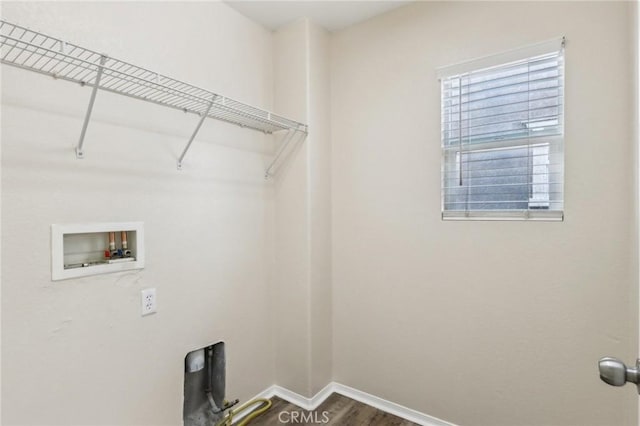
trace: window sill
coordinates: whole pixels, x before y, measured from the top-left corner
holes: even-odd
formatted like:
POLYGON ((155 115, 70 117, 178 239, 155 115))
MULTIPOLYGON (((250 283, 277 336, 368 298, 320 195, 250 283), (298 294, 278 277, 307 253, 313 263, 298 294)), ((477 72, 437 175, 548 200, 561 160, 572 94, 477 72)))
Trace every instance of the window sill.
POLYGON ((546 221, 559 222, 564 221, 564 213, 561 211, 473 211, 469 212, 459 211, 454 212, 450 211, 445 211, 441 216, 443 221, 546 221))

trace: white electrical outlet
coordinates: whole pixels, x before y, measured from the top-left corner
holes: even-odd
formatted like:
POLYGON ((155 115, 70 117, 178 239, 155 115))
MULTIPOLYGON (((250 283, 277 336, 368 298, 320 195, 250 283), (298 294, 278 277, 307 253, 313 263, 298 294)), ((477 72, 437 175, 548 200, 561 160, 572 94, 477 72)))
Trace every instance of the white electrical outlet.
POLYGON ((149 288, 141 291, 141 312, 142 316, 148 315, 157 312, 156 295, 156 288, 149 288))

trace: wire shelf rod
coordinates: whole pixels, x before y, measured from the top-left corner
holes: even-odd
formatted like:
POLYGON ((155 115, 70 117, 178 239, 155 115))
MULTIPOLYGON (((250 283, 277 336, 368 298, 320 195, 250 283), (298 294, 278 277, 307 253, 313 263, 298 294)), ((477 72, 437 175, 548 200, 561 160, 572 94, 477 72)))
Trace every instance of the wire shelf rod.
MULTIPOLYGON (((110 74, 116 81, 118 78, 126 80, 135 84, 141 84, 151 89, 162 90, 168 90, 177 96, 182 97, 186 95, 199 98, 198 100, 205 103, 207 98, 192 94, 194 90, 201 93, 212 93, 176 80, 165 78, 173 81, 177 84, 181 84, 189 87, 191 92, 172 90, 174 88, 137 76, 136 74, 132 75, 126 73, 129 69, 135 68, 137 73, 152 72, 142 68, 120 61, 109 58, 112 61, 116 61, 122 64, 119 68, 113 68, 113 66, 104 64, 104 74, 110 74), (127 66, 124 71, 120 71, 122 66, 127 66), (116 74, 120 74, 119 78, 116 74)), ((67 61, 62 58, 58 59, 67 64, 63 69, 58 72, 56 77, 68 79, 72 81, 76 81, 73 76, 65 75, 60 75, 69 65, 89 69, 97 65, 89 59, 93 56, 99 56, 96 52, 85 51, 86 57, 77 57, 67 61), (87 66, 82 66, 83 62, 87 66), (79 65, 76 61, 80 62, 79 65)), ((62 53, 53 50, 53 46, 49 47, 45 47, 34 45, 30 47, 46 50, 40 55, 54 59, 62 53), (54 56, 46 55, 48 53, 54 56)), ((271 114, 270 113, 230 99, 225 97, 237 108, 244 108, 262 112, 267 116, 271 114)), ((244 111, 240 114, 249 118, 254 118, 258 121, 264 123, 271 121, 266 117, 254 116, 255 114, 244 111)), ((132 93, 126 93, 131 96, 138 97, 136 92, 140 92, 144 88, 138 88, 132 93)), ((8 39, 29 45, 30 43, 7 36, 8 39)), ((276 127, 284 129, 292 125, 285 122, 276 127)), ((233 108, 225 106, 230 110, 232 114, 237 111, 233 108)), ((38 69, 45 73, 49 72, 42 70, 43 66, 38 69)), ((114 92, 119 93, 119 91, 114 89, 114 92)))
POLYGON ((182 162, 186 154, 195 138, 208 114, 214 103, 215 98, 210 101, 208 108, 204 114, 203 114, 189 140, 178 160, 177 165, 178 170, 182 170, 182 162))
POLYGON ((308 131, 307 125, 226 97, 191 84, 160 74, 156 72, 85 48, 4 20, 0 20, 0 62, 6 64, 93 88, 90 101, 77 150, 78 157, 82 157, 82 145, 97 91, 102 90, 199 115, 200 119, 199 125, 192 137, 193 139, 203 121, 206 117, 268 133, 287 131, 287 139, 294 138, 295 134, 302 133, 306 135, 308 131))
MULTIPOLYGON (((94 104, 103 70, 100 67, 96 76, 95 83, 91 95, 84 121, 78 145, 76 148, 76 154, 77 158, 82 159, 84 155, 82 150, 87 128, 89 123, 94 104)), ((101 60, 101 66, 107 60, 105 55, 101 60)))
POLYGON ((298 131, 294 129, 290 129, 284 136, 280 146, 270 164, 265 172, 265 179, 268 179, 273 176, 272 170, 278 162, 278 161, 286 150, 286 149, 294 138, 298 131))

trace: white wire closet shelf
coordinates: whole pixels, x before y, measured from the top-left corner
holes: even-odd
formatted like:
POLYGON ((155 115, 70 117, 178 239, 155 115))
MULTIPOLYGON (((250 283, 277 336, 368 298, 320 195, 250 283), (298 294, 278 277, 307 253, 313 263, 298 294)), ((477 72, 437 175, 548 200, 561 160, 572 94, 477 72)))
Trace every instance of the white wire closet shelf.
MULTIPOLYGON (((199 115, 201 119, 191 137, 178 161, 178 168, 181 168, 182 161, 203 122, 207 117, 270 134, 275 132, 286 131, 283 142, 288 144, 295 134, 307 134, 308 130, 307 125, 252 106, 173 78, 161 74, 64 41, 4 20, 0 20, 0 62, 93 88, 85 120, 76 152, 78 158, 82 158, 84 138, 96 95, 98 89, 131 97, 199 115)), ((267 176, 271 175, 271 170, 283 150, 280 150, 267 170, 267 176)))

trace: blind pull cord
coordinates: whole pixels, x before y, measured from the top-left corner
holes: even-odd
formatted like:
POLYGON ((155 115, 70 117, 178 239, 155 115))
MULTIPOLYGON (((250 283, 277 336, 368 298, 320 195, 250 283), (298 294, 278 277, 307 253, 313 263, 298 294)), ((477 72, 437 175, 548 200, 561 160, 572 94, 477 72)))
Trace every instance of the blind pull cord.
POLYGON ((531 126, 530 124, 532 119, 531 108, 531 62, 527 62, 527 67, 527 138, 527 153, 528 157, 527 170, 529 176, 530 184, 528 187, 528 194, 527 211, 530 209, 531 199, 533 195, 533 187, 534 177, 532 176, 533 170, 533 162, 531 142, 531 126))
POLYGON ((463 164, 462 141, 462 78, 460 75, 459 80, 459 102, 458 106, 459 112, 459 186, 463 186, 463 164))

